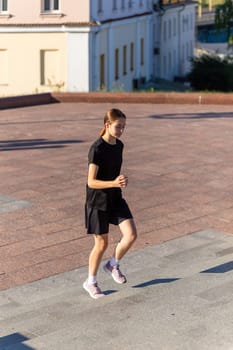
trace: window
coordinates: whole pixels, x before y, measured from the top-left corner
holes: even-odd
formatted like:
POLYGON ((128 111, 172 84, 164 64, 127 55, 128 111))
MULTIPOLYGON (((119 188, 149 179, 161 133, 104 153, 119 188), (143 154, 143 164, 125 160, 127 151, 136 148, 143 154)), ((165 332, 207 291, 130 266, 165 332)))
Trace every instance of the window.
POLYGON ((121 0, 121 9, 123 9, 124 11, 125 7, 125 0, 121 0))
POLYGON ((125 44, 123 47, 123 75, 126 75, 127 73, 127 47, 125 44))
POLYGON ((102 90, 106 87, 105 80, 105 55, 103 54, 101 55, 100 56, 100 89, 102 90))
POLYGON ((130 70, 133 71, 134 69, 134 43, 131 43, 130 46, 130 70))
POLYGON ((176 36, 176 19, 174 16, 173 21, 173 36, 176 36))
POLYGON ((113 0, 113 11, 117 10, 117 0, 113 0))
POLYGON ((168 57, 168 71, 170 74, 172 67, 172 57, 171 52, 169 52, 168 57))
POLYGON ((102 0, 98 0, 98 13, 104 12, 103 11, 103 1, 102 0))
POLYGON ((4 12, 8 12, 8 0, 0 0, 0 13, 4 12))
POLYGON ((46 11, 51 11, 49 12, 58 11, 59 9, 59 0, 43 0, 43 10, 46 11))
POLYGON ((170 40, 172 33, 172 28, 171 19, 169 19, 168 26, 168 37, 170 40))
POLYGON ((193 41, 190 41, 190 57, 193 57, 193 41))
POLYGON ((188 29, 188 17, 187 16, 183 16, 183 25, 182 23, 183 27, 183 32, 187 31, 188 29))
POLYGON ((163 25, 163 36, 165 42, 167 39, 167 25, 166 20, 163 25))
POLYGON ((139 0, 139 6, 142 7, 143 7, 143 0, 139 0))
POLYGON ((119 49, 115 49, 115 80, 118 80, 119 78, 119 49))
POLYGON ((59 51, 57 50, 41 50, 41 85, 54 86, 56 86, 60 81, 60 76, 59 71, 60 73, 59 55, 59 51))
POLYGON ((177 60, 176 58, 177 54, 176 55, 176 51, 174 48, 173 53, 173 66, 175 69, 177 60))
POLYGON ((193 27, 193 14, 190 14, 190 28, 192 31, 193 27))
POLYGON ((144 65, 144 40, 145 39, 141 38, 140 45, 140 61, 141 65, 144 65))
POLYGON ((167 72, 167 58, 164 54, 163 59, 163 77, 166 78, 167 72))
POLYGON ((9 71, 8 62, 8 52, 9 51, 0 49, 0 85, 7 85, 8 83, 8 75, 9 71))
POLYGON ((129 0, 128 5, 129 8, 131 9, 133 6, 133 1, 131 0, 129 0))

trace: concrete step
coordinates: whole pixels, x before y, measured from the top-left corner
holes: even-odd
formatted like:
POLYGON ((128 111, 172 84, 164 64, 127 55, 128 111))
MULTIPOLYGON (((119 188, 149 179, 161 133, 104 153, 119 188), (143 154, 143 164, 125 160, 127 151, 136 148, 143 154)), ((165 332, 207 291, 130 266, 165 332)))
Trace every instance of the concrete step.
POLYGON ((97 278, 106 296, 98 300, 92 300, 83 289, 82 284, 86 277, 87 267, 82 268, 22 286, 0 292, 0 350, 45 350, 122 349, 126 350, 137 349, 179 350, 232 349, 232 319, 233 303, 232 298, 233 276, 233 236, 209 229, 158 245, 149 247, 136 252, 129 253, 122 262, 122 270, 127 274, 128 284, 118 285, 101 269, 97 278))

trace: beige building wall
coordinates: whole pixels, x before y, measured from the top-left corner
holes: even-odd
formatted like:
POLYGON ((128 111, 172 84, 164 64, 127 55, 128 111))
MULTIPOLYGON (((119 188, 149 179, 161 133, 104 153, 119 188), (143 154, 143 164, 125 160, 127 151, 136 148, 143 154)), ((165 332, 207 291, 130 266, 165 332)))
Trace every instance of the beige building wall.
POLYGON ((26 94, 53 91, 62 91, 66 89, 67 78, 66 73, 67 60, 66 57, 66 34, 64 33, 35 33, 14 33, 14 35, 7 33, 1 33, 0 38, 0 60, 1 72, 5 74, 0 74, 0 96, 6 96, 18 94, 26 94))

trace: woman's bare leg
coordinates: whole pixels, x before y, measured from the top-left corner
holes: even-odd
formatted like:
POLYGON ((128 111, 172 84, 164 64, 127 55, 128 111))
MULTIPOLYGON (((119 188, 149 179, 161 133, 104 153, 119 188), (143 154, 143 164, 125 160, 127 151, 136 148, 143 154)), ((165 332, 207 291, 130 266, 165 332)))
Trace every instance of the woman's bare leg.
POLYGON ((108 244, 108 234, 104 234, 100 235, 94 235, 94 239, 95 243, 93 248, 90 254, 89 259, 89 276, 96 276, 98 271, 98 269, 102 259, 104 253, 107 248, 108 244))
POLYGON ((122 237, 119 243, 117 244, 114 255, 115 260, 119 261, 126 253, 130 248, 135 241, 137 237, 137 232, 135 224, 133 219, 129 219, 125 220, 119 224, 119 227, 121 231, 122 237))

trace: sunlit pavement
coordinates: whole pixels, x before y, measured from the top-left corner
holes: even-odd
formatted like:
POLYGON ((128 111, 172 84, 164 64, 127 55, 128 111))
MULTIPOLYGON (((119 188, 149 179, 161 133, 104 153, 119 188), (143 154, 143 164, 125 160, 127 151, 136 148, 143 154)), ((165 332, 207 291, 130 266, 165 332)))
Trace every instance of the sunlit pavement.
MULTIPOLYGON (((129 176, 129 184, 124 193, 134 215, 138 230, 138 239, 130 253, 122 260, 122 267, 130 278, 126 286, 117 286, 101 271, 99 277, 107 296, 100 301, 91 300, 81 286, 87 272, 88 255, 92 245, 92 238, 85 235, 83 212, 87 166, 87 154, 90 144, 96 139, 101 128, 105 111, 114 106, 109 104, 64 103, 0 111, 0 147, 1 157, 0 180, 0 290, 0 349, 52 349, 94 349, 116 349, 154 349, 158 350, 215 349, 232 349, 232 293, 233 277, 232 273, 233 219, 233 167, 232 160, 233 138, 233 114, 231 106, 158 105, 154 104, 119 104, 113 107, 121 108, 127 115, 127 127, 122 138, 125 145, 123 173, 129 176)), ((109 247, 105 258, 112 254, 113 244, 119 240, 118 229, 113 226, 109 247)))

